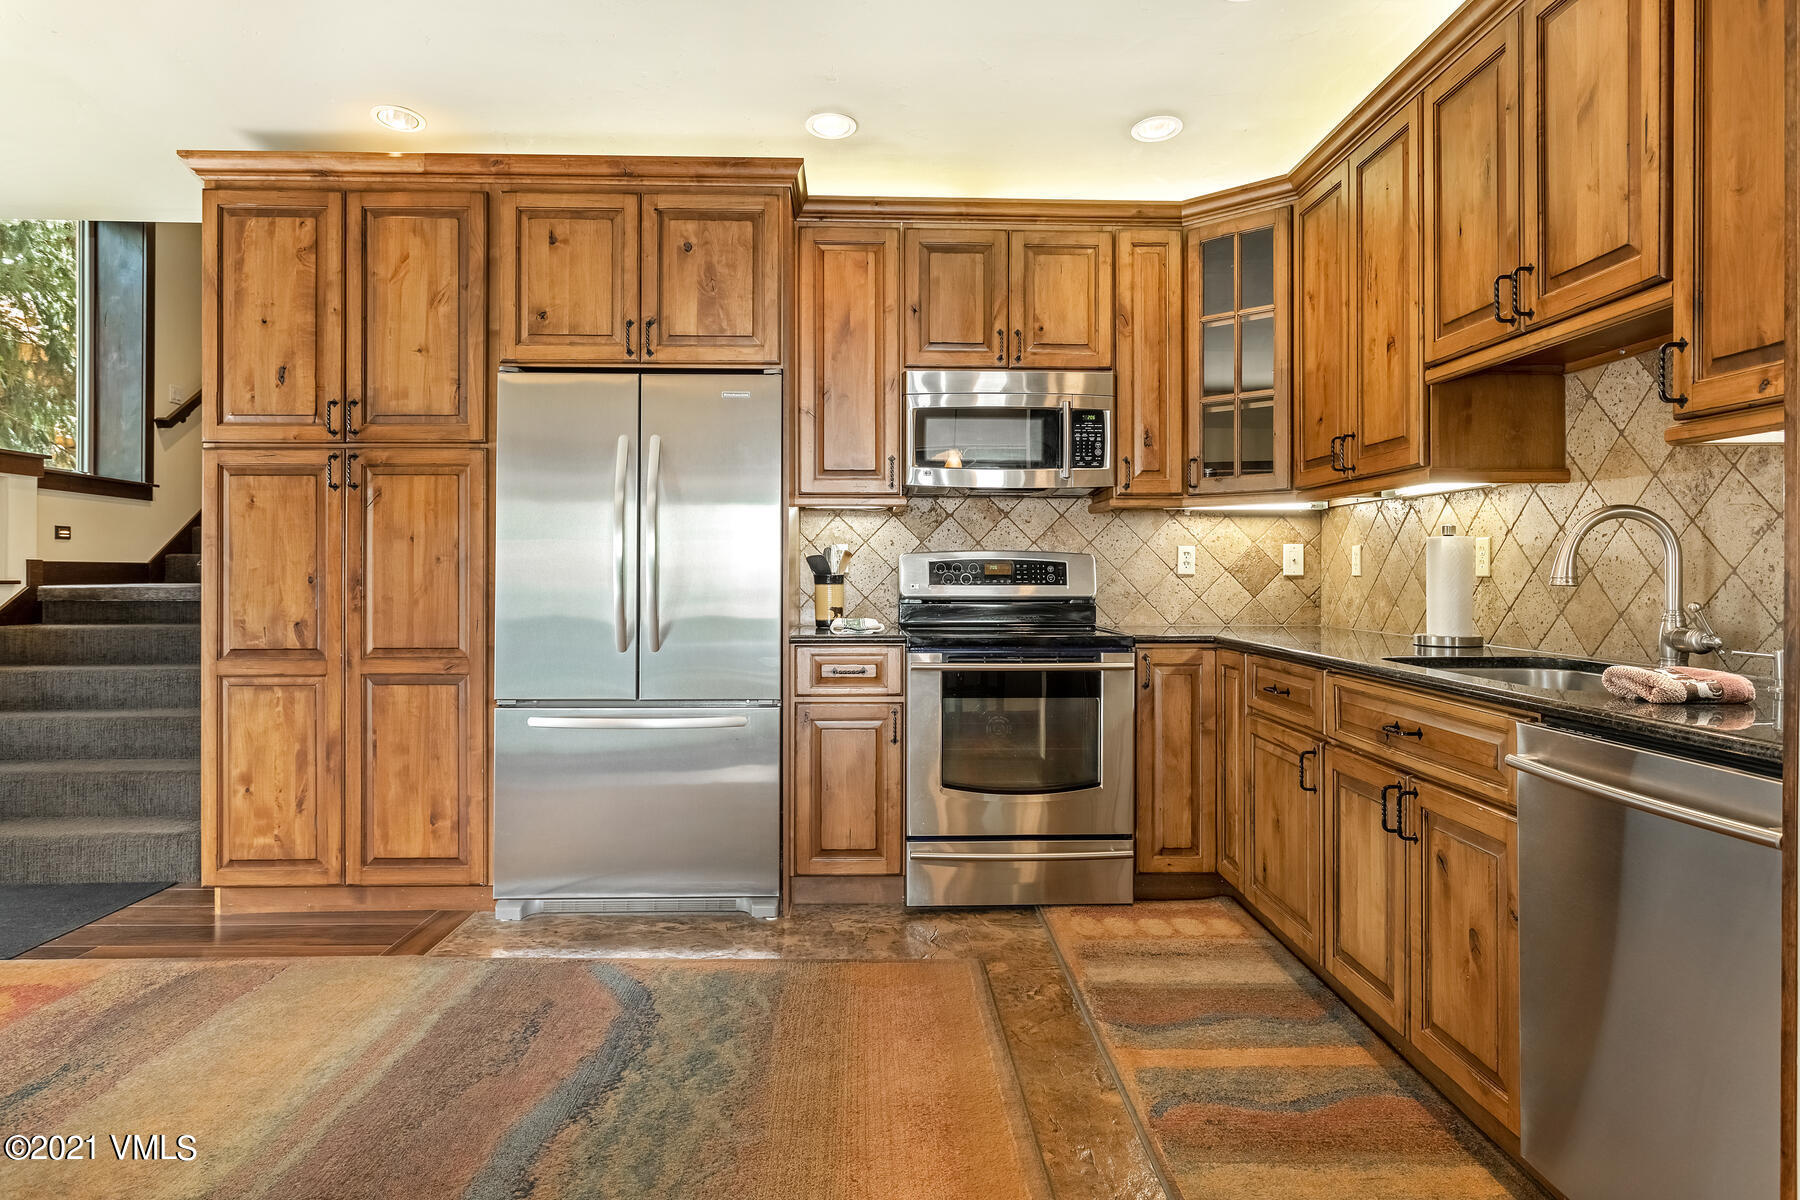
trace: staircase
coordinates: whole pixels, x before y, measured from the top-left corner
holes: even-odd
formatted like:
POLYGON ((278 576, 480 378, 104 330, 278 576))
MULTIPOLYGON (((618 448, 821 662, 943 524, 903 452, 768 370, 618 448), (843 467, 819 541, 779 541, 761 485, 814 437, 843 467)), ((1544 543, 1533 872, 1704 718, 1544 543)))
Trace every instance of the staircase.
POLYGON ((198 554, 168 554, 164 583, 40 586, 41 624, 0 626, 0 884, 195 881, 199 878, 199 611, 198 554))

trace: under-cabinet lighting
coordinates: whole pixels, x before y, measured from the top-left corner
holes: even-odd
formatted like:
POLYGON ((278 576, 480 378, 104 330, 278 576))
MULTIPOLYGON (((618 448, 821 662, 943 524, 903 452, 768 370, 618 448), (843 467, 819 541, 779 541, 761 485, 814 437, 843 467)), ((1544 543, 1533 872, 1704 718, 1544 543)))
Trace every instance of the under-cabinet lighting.
POLYGON ((1746 434, 1709 440, 1702 444, 1717 445, 1748 445, 1785 444, 1785 430, 1778 429, 1757 433, 1746 434))
POLYGON ((423 129, 426 123, 422 115, 416 111, 399 105, 378 105, 371 110, 371 116, 379 124, 388 129, 399 132, 416 132, 423 129))
POLYGON ((1131 127, 1130 134, 1136 140, 1150 143, 1166 141, 1178 135, 1183 130, 1183 122, 1176 116, 1163 114, 1151 116, 1141 119, 1131 127))
POLYGON ((1384 499, 1408 499, 1448 494, 1457 492, 1487 488, 1495 485, 1488 483, 1456 482, 1443 482, 1406 485, 1381 491, 1379 496, 1384 499))
POLYGON ((1329 506, 1323 501, 1277 501, 1271 502, 1227 503, 1212 505, 1196 505, 1184 506, 1183 510, 1188 512, 1253 514, 1258 513, 1292 513, 1322 511, 1329 506))
POLYGON ((809 116, 804 123, 807 131, 814 136, 827 140, 839 140, 850 136, 855 133, 858 127, 857 122, 851 117, 845 114, 832 112, 820 112, 809 116))

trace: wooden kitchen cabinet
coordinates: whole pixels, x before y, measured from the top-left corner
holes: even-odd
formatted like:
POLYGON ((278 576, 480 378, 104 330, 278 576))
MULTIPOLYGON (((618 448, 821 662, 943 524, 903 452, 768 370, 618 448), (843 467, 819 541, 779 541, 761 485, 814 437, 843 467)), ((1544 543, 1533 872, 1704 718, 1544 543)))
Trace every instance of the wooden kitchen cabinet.
POLYGON ((1214 669, 1213 652, 1189 647, 1171 646, 1138 650, 1138 706, 1136 714, 1136 831, 1137 871, 1147 873, 1211 872, 1217 863, 1211 777, 1216 733, 1214 698, 1208 686, 1214 669))
POLYGON ((1534 151, 1524 155, 1524 262, 1520 312, 1534 325, 1546 324, 1668 278, 1670 253, 1668 145, 1671 84, 1668 31, 1669 0, 1527 0, 1524 9, 1524 138, 1534 151))
POLYGON ((495 288, 503 360, 532 364, 611 364, 640 362, 642 344, 639 276, 640 199, 631 192, 507 193, 500 195, 496 229, 504 271, 495 288))
POLYGON ((1320 743, 1314 738, 1257 716, 1246 721, 1245 760, 1249 802, 1248 876, 1245 894, 1260 914, 1289 939, 1305 959, 1315 964, 1320 960, 1322 920, 1322 820, 1320 743))
MULTIPOLYGON (((1113 365, 1114 313, 1114 238, 1106 231, 1032 230, 1010 232, 1008 249, 1011 346, 1008 364, 1017 369, 1102 370, 1113 365)), ((1165 269, 1179 299, 1178 249, 1165 269)), ((1179 360, 1172 379, 1179 380, 1179 360)))
POLYGON ((643 361, 655 364, 777 365, 782 360, 782 265, 789 252, 786 231, 789 221, 786 198, 773 195, 701 193, 651 193, 642 197, 641 276, 643 327, 643 361))
POLYGON ((903 778, 902 703, 898 697, 874 701, 808 701, 794 704, 792 764, 792 873, 799 875, 898 875, 903 867, 903 778))
POLYGON ((978 369, 1002 367, 1008 363, 1008 241, 1006 231, 987 228, 906 229, 903 240, 905 359, 906 366, 978 369))
POLYGON ((347 542, 349 569, 347 707, 345 715, 348 881, 353 884, 473 884, 487 877, 487 707, 485 686, 487 581, 485 522, 486 451, 460 448, 385 448, 350 452, 344 487, 351 496, 347 542))
POLYGON ((1730 434, 1782 428, 1784 392, 1784 286, 1780 248, 1788 221, 1783 178, 1783 111, 1776 101, 1783 89, 1783 12, 1779 0, 1675 0, 1674 197, 1675 286, 1674 341, 1665 351, 1672 370, 1667 394, 1686 398, 1669 413, 1678 424, 1732 412, 1730 434))
POLYGON ((897 226, 806 226, 799 234, 797 387, 795 393, 795 472, 793 494, 796 502, 900 503, 903 476, 902 381, 900 330, 900 234, 897 226))
POLYGON ((1406 786, 1405 775, 1381 763, 1333 745, 1325 755, 1324 949, 1321 964, 1328 974, 1401 1035, 1406 1034, 1410 1001, 1407 844, 1394 833, 1399 794, 1406 786))
POLYGON ((1511 1131, 1519 1130, 1519 997, 1517 903, 1517 822, 1511 815, 1434 784, 1414 779, 1404 798, 1403 836, 1409 838, 1409 894, 1412 951, 1411 1044, 1511 1131))
POLYGON ((1116 319, 1117 349, 1115 417, 1118 494, 1134 496, 1177 496, 1183 494, 1182 255, 1179 231, 1133 230, 1118 234, 1116 319))
POLYGON ((344 302, 343 197, 337 190, 267 190, 209 189, 203 195, 202 342, 203 439, 208 442, 314 443, 341 440, 343 427, 344 302))
POLYGON ((1334 482, 1343 476, 1342 437, 1353 421, 1349 387, 1350 337, 1350 231, 1347 168, 1341 164, 1313 183, 1296 203, 1294 225, 1295 280, 1293 418, 1294 485, 1301 490, 1334 482))
POLYGON ((1235 651, 1215 650, 1214 735, 1212 740, 1216 815, 1218 823, 1217 869, 1222 878, 1241 891, 1244 887, 1244 865, 1247 839, 1248 801, 1244 767, 1245 699, 1244 655, 1235 651))
POLYGON ((1522 19, 1516 14, 1499 24, 1426 86, 1423 98, 1424 310, 1427 363, 1440 362, 1510 337, 1519 326, 1511 296, 1514 271, 1524 262, 1521 217, 1522 19))

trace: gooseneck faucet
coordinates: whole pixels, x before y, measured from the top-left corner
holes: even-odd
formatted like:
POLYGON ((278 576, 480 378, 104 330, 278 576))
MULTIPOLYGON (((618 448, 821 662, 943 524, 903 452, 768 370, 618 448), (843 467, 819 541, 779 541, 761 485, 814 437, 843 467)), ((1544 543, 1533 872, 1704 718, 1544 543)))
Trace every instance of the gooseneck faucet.
POLYGON ((1611 520, 1635 520, 1655 530, 1663 541, 1665 600, 1659 636, 1659 666, 1687 665, 1689 654, 1715 652, 1723 646, 1722 639, 1709 631, 1703 632, 1686 625, 1682 600, 1682 558, 1677 533, 1667 521, 1652 511, 1636 505, 1610 505, 1602 508, 1581 519, 1568 529, 1555 557, 1550 583, 1560 586, 1574 586, 1578 580, 1576 554, 1582 540, 1594 527, 1611 520))

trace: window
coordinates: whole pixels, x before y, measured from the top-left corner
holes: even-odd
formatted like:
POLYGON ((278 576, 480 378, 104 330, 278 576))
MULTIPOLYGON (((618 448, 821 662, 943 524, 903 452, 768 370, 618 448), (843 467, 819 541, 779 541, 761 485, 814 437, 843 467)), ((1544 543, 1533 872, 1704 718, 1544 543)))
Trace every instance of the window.
MULTIPOLYGON (((139 484, 149 484, 152 369, 153 226, 141 222, 0 221, 0 448, 45 455, 49 472, 139 484)), ((49 473, 45 486, 57 486, 49 473)))

